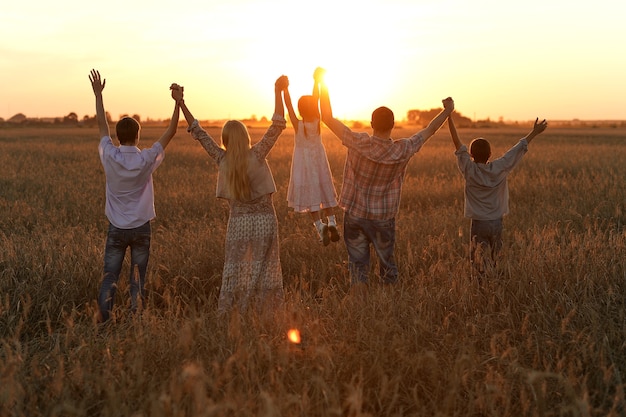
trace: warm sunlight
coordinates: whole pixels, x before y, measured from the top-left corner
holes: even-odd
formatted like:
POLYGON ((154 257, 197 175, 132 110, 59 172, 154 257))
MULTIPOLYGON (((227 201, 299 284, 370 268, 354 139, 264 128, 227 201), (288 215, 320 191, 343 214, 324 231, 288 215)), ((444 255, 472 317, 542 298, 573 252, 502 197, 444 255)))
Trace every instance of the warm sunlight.
POLYGON ((347 119, 367 119, 375 108, 382 105, 392 106, 389 95, 401 87, 398 83, 397 67, 388 62, 386 57, 392 58, 402 56, 401 45, 395 39, 401 39, 396 26, 391 25, 385 29, 385 36, 381 36, 377 31, 363 30, 368 27, 375 27, 379 19, 386 20, 395 12, 393 7, 373 9, 366 2, 361 5, 357 27, 352 30, 346 27, 347 22, 340 16, 348 16, 357 13, 352 3, 344 4, 334 2, 333 8, 334 12, 331 16, 319 9, 318 21, 325 23, 317 28, 311 27, 307 37, 299 36, 284 39, 286 50, 297 51, 301 48, 306 48, 307 52, 302 58, 286 62, 293 74, 289 74, 293 83, 292 94, 302 95, 310 93, 314 67, 320 66, 326 69, 326 81, 328 85, 332 105, 336 117, 347 119))
POLYGON ((289 76, 293 98, 311 92, 313 70, 318 66, 326 67, 331 100, 336 117, 347 120, 369 120, 372 110, 381 105, 389 106, 401 121, 409 109, 428 109, 440 106, 443 98, 452 95, 459 110, 469 117, 528 121, 539 115, 551 119, 624 120, 626 56, 618 53, 626 30, 621 21, 626 5, 610 0, 572 6, 571 2, 534 0, 523 3, 497 2, 489 0, 433 2, 406 0, 364 0, 358 3, 323 0, 309 4, 295 4, 286 0, 211 2, 190 2, 182 14, 173 14, 169 6, 141 0, 132 3, 111 0, 105 10, 87 8, 77 0, 62 0, 52 3, 41 0, 25 0, 19 3, 6 3, 0 16, 0 92, 0 118, 7 119, 19 113, 32 117, 62 117, 73 111, 80 117, 95 114, 87 77, 90 68, 97 68, 107 80, 104 103, 111 115, 138 114, 145 118, 169 118, 168 86, 174 81, 184 86, 188 103, 200 119, 270 117, 273 106, 273 82, 281 73, 289 76), (103 30, 93 31, 94 22, 102 22, 103 30), (34 68, 44 70, 44 76, 34 76, 34 68))
MULTIPOLYGON (((277 27, 264 28, 265 35, 277 39, 275 51, 270 51, 255 38, 255 33, 244 30, 241 36, 250 36, 251 41, 241 48, 240 59, 232 61, 229 70, 241 79, 232 87, 240 90, 234 95, 241 97, 251 94, 271 104, 271 90, 267 84, 283 73, 290 78, 290 92, 295 102, 301 96, 311 94, 313 82, 312 76, 316 67, 326 68, 326 77, 335 116, 344 119, 369 119, 371 112, 377 107, 383 105, 393 106, 391 95, 403 90, 396 65, 391 64, 385 59, 378 59, 374 56, 379 54, 392 59, 403 56, 402 43, 394 41, 401 38, 401 33, 393 26, 386 29, 385 37, 373 31, 361 30, 353 34, 346 30, 345 16, 355 13, 352 4, 332 4, 333 13, 329 15, 320 2, 317 7, 311 10, 306 21, 296 18, 287 20, 277 27), (251 65, 251 63, 262 63, 262 65, 251 65)), ((380 17, 390 18, 394 8, 385 8, 387 16, 381 16, 382 8, 374 13, 359 14, 359 26, 372 27, 380 17)), ((259 106, 255 112, 269 116, 267 107, 259 106)), ((253 110, 243 110, 249 103, 241 102, 242 114, 253 110)), ((263 6, 253 6, 259 10, 263 6)))

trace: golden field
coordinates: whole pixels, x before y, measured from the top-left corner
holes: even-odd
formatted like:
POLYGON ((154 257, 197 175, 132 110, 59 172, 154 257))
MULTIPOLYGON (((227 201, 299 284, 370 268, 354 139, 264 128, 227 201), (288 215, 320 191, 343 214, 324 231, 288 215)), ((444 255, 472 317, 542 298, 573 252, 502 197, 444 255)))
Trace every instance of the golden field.
MULTIPOLYGON (((286 317, 270 322, 238 313, 225 321, 216 315, 228 211, 226 204, 214 198, 216 167, 203 150, 181 127, 154 176, 157 217, 153 222, 153 238, 147 285, 149 292, 146 308, 139 317, 127 314, 128 264, 123 268, 116 305, 116 322, 102 328, 94 322, 107 223, 104 213, 104 175, 98 157, 96 128, 0 128, 0 416, 524 416, 624 416, 626 405, 626 128, 577 129, 550 128, 531 143, 529 152, 510 176, 511 212, 505 219, 505 247, 499 273, 489 277, 481 288, 470 279, 467 255, 469 220, 463 218, 463 181, 456 167, 452 144, 445 125, 409 163, 397 225, 396 251, 402 282, 393 288, 381 288, 373 275, 366 300, 348 297, 347 255, 342 242, 324 248, 317 242, 309 217, 289 210, 285 203, 294 133, 288 127, 269 157, 278 189, 274 199, 279 221, 286 302, 286 317), (290 327, 300 330, 303 341, 296 346, 286 338, 290 327)), ((492 142, 494 156, 500 156, 531 128, 460 129, 463 142, 482 135, 492 142)), ((337 188, 340 192, 345 150, 330 132, 323 133, 337 188)), ((149 145, 160 135, 162 128, 143 128, 140 147, 149 145)), ((399 127, 394 138, 412 133, 399 127)), ((252 137, 258 140, 263 130, 254 127, 252 137)), ((219 126, 209 130, 219 139, 219 126)))

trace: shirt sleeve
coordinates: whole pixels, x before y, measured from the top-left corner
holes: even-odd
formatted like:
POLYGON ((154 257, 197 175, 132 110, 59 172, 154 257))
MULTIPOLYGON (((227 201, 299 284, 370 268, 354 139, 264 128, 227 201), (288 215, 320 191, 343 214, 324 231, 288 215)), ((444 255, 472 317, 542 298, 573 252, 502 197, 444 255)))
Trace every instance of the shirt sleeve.
POLYGON ((348 148, 358 148, 363 145, 366 140, 370 137, 368 133, 360 133, 354 132, 345 125, 341 140, 342 144, 348 148))
POLYGON ((274 114, 272 118, 272 125, 268 129, 261 140, 256 144, 252 148, 258 159, 265 159, 268 154, 275 144, 278 138, 286 127, 286 121, 284 117, 277 114, 274 114))
POLYGON ((196 118, 187 130, 195 140, 199 141, 202 146, 206 151, 212 159, 219 163, 225 152, 225 150, 218 145, 215 141, 199 124, 198 120, 196 118))
POLYGON ((100 141, 98 148, 99 154, 101 161, 104 161, 104 157, 107 152, 109 148, 114 146, 110 137, 111 136, 103 136, 100 141))
POLYGON ((421 148, 425 142, 425 140, 422 134, 421 133, 417 133, 409 138, 408 139, 408 145, 409 149, 408 152, 412 155, 418 152, 421 148))
POLYGON ((152 171, 153 173, 156 169, 162 162, 165 156, 165 152, 163 147, 161 143, 157 141, 153 144, 151 148, 142 150, 142 154, 149 155, 149 158, 152 163, 152 171))
POLYGON ((528 150, 528 143, 525 139, 521 139, 518 143, 511 148, 501 157, 497 159, 492 162, 498 169, 508 173, 516 166, 524 155, 528 150))
POLYGON ((471 161, 471 156, 470 156, 466 145, 462 145, 459 149, 455 151, 455 155, 457 159, 457 165, 459 170, 465 178, 466 169, 468 165, 471 161))

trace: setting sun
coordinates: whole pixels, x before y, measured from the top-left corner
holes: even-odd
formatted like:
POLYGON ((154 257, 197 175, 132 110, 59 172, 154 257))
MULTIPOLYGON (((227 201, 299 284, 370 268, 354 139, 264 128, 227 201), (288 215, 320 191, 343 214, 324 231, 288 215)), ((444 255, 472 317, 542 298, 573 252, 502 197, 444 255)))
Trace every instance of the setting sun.
POLYGON ((169 117, 169 86, 173 81, 185 86, 186 100, 200 119, 271 117, 273 83, 282 73, 290 77, 292 97, 311 93, 313 70, 319 66, 326 68, 330 97, 336 117, 347 120, 368 120, 374 108, 385 104, 395 112, 397 121, 404 118, 408 110, 440 107, 442 98, 452 96, 459 112, 474 119, 530 120, 540 114, 549 119, 624 120, 626 57, 618 52, 626 33, 621 21, 626 5, 608 0, 600 0, 588 5, 572 6, 571 2, 531 0, 522 4, 484 0, 435 3, 403 0, 365 0, 359 3, 324 0, 302 5, 282 0, 267 2, 237 0, 227 3, 190 3, 190 13, 173 14, 170 7, 141 0, 131 3, 113 0, 104 11, 87 7, 77 0, 63 0, 53 3, 36 0, 5 4, 0 19, 0 39, 2 74, 0 78, 0 117, 7 119, 21 112, 28 117, 60 117, 74 111, 80 117, 95 114, 87 77, 90 68, 97 68, 107 80, 104 102, 111 115, 136 114, 152 119, 169 117), (94 22, 112 22, 103 30, 93 31, 94 22), (45 69, 44 76, 35 76, 34 68, 45 69), (519 29, 532 24, 532 31, 519 29))

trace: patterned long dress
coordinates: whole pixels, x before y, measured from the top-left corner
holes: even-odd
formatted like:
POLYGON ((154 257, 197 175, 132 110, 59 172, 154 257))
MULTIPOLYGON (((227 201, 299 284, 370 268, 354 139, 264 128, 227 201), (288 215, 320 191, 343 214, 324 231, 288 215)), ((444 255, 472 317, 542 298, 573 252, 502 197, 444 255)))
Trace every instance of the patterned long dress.
POLYGON ((251 303, 263 309, 267 307, 272 308, 282 303, 283 297, 283 281, 279 253, 279 245, 277 221, 271 194, 266 194, 261 197, 248 203, 230 200, 230 213, 225 242, 225 261, 218 306, 220 312, 229 311, 235 304, 242 312, 251 303))
MULTIPOLYGON (((277 220, 271 193, 261 196, 251 201, 240 201, 228 198, 230 212, 225 241, 225 259, 218 305, 218 312, 225 313, 236 307, 241 311, 253 306, 261 310, 273 310, 283 304, 283 280, 279 252, 279 241, 277 220)), ((250 148, 259 162, 264 160, 285 127, 284 118, 282 122, 273 120, 273 123, 259 142, 250 148)), ((218 146, 211 136, 195 122, 188 128, 193 137, 198 140, 207 152, 218 164, 225 155, 225 150, 218 146)))

